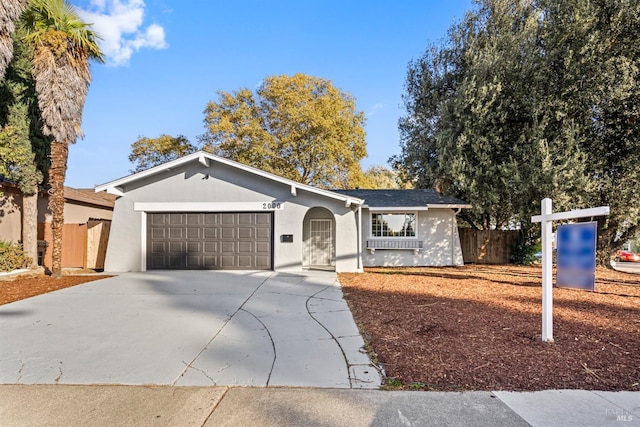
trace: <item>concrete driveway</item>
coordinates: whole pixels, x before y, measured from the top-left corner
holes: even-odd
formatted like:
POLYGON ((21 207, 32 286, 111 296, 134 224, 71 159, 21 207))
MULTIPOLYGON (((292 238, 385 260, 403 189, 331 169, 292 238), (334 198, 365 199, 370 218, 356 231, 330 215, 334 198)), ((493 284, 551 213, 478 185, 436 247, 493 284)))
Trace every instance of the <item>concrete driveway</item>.
POLYGON ((381 377, 361 348, 364 344, 345 301, 335 273, 319 271, 291 274, 268 272, 164 271, 141 273, 128 273, 0 306, 0 384, 134 384, 189 385, 298 386, 345 388, 378 388, 381 377))

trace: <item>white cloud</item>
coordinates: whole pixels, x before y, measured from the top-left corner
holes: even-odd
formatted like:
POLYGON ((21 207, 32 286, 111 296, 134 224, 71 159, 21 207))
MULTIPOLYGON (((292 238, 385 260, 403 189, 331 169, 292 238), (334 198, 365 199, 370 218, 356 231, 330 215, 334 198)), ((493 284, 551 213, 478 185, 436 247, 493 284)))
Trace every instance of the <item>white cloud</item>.
POLYGON ((144 25, 144 17, 145 5, 143 0, 91 0, 88 10, 78 8, 78 12, 83 21, 93 24, 92 28, 103 39, 99 41, 100 46, 107 59, 107 63, 114 66, 126 65, 133 54, 142 48, 163 49, 168 46, 165 40, 164 28, 157 24, 144 25))

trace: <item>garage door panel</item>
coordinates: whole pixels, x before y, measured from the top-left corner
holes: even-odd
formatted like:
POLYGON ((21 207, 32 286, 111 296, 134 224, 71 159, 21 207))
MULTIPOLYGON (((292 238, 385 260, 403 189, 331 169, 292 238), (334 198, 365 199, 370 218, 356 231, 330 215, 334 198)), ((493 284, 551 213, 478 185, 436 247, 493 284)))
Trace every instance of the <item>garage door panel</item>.
POLYGON ((265 225, 270 227, 271 225, 271 215, 265 214, 253 214, 255 215, 254 222, 255 225, 265 225))
POLYGON ((153 255, 150 259, 151 268, 155 269, 168 268, 168 266, 166 263, 167 259, 164 255, 160 255, 160 256, 153 255))
POLYGON ((187 268, 192 269, 197 269, 201 268, 202 264, 202 256, 198 255, 187 255, 186 260, 186 264, 187 268))
POLYGON ((179 254, 185 252, 185 242, 179 241, 170 241, 169 244, 169 253, 172 254, 179 254))
POLYGON ((150 233, 152 238, 155 239, 165 239, 167 236, 167 229, 163 228, 152 228, 150 233))
POLYGON ((209 226, 205 227, 203 231, 204 231, 204 238, 207 239, 217 239, 219 234, 218 231, 220 230, 217 228, 211 227, 210 223, 209 226))
POLYGON ((186 264, 184 260, 185 257, 181 255, 169 255, 169 268, 176 269, 185 268, 186 264))
POLYGON ((169 224, 174 225, 183 225, 184 223, 184 215, 182 214, 175 214, 171 213, 173 214, 169 214, 169 224))
POLYGON ((202 228, 190 227, 186 229, 186 235, 187 239, 199 239, 201 238, 201 234, 202 228))
POLYGON ((237 257, 237 262, 238 262, 237 266, 240 268, 253 268, 255 264, 254 265, 254 261, 253 256, 247 255, 249 256, 242 256, 242 255, 237 257))
POLYGON ((239 214, 238 215, 238 222, 237 220, 238 225, 250 225, 254 224, 254 214, 252 213, 241 213, 239 214))
POLYGON ((167 219, 167 215, 163 214, 155 214, 148 217, 150 218, 148 219, 152 225, 164 225, 168 223, 167 219))
POLYGON ((155 269, 272 269, 272 213, 226 213, 148 213, 148 227, 147 260, 148 268, 155 269))
POLYGON ((186 224, 189 225, 199 225, 203 222, 203 218, 201 214, 186 214, 186 224))
POLYGON ((248 227, 242 227, 238 228, 238 238, 241 239, 253 239, 253 230, 255 229, 248 227))
POLYGON ((185 231, 183 228, 171 227, 169 229, 169 238, 172 239, 183 239, 185 236, 185 231))
POLYGON ((168 250, 167 249, 167 243, 165 242, 152 242, 151 248, 151 252, 154 253, 163 253, 168 250))
POLYGON ((270 242, 255 242, 255 253, 263 255, 268 254, 270 254, 271 250, 271 246, 270 242))
POLYGON ((224 213, 222 214, 221 215, 221 224, 226 225, 235 225, 236 223, 236 218, 237 214, 233 213, 224 213))
POLYGON ((207 225, 212 225, 219 224, 219 214, 213 213, 205 213, 204 215, 203 213, 204 219, 204 224, 207 225))
POLYGON ((260 269, 270 269, 271 267, 271 259, 270 255, 268 256, 256 256, 255 259, 255 268, 260 269))
POLYGON ((253 253, 254 251, 253 246, 254 248, 253 242, 238 242, 238 252, 241 253, 253 253))
POLYGON ((218 257, 216 256, 203 256, 203 268, 208 269, 212 269, 219 268, 220 266, 218 262, 218 257))
POLYGON ((235 268, 237 267, 235 263, 235 260, 236 256, 234 255, 223 255, 220 257, 221 261, 221 266, 223 269, 226 268, 230 269, 235 268))
POLYGON ((188 253, 198 253, 198 254, 202 252, 202 246, 201 242, 187 242, 186 247, 187 254, 188 253))
POLYGON ((255 231, 255 235, 256 239, 263 240, 265 240, 270 239, 271 235, 271 229, 269 228, 256 228, 255 231))

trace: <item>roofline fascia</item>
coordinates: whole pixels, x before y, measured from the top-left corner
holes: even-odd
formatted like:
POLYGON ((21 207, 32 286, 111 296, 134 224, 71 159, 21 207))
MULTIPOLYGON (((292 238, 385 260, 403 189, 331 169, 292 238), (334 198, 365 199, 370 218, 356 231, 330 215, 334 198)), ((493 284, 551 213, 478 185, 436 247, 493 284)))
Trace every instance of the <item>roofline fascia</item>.
POLYGON ((113 208, 114 206, 114 202, 104 201, 98 201, 87 197, 77 196, 65 196, 65 199, 68 201, 78 202, 91 205, 102 207, 113 208))
POLYGON ((124 192, 118 187, 158 173, 162 171, 166 171, 190 162, 196 160, 203 165, 210 163, 207 160, 221 163, 287 185, 291 187, 291 194, 295 193, 297 189, 302 189, 309 192, 321 195, 344 202, 347 207, 352 204, 359 205, 363 204, 364 200, 350 196, 344 195, 327 190, 320 189, 309 185, 300 183, 268 172, 203 151, 199 151, 194 153, 154 167, 95 187, 95 192, 106 191, 111 194, 123 196, 124 192))
POLYGON ((468 204, 457 204, 453 203, 455 204, 429 204, 426 206, 432 209, 469 209, 473 207, 472 205, 468 204))
POLYGON ((432 209, 449 209, 466 208, 470 208, 473 206, 466 204, 431 204, 419 206, 396 206, 392 207, 388 206, 371 206, 365 203, 362 207, 371 211, 426 211, 432 209))

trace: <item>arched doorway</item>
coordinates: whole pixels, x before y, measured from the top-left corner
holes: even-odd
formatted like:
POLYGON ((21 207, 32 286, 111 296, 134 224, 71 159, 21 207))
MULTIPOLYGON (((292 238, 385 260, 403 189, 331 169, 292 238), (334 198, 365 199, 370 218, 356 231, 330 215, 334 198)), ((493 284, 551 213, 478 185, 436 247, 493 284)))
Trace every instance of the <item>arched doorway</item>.
POLYGON ((319 207, 315 207, 308 210, 303 221, 303 266, 310 268, 328 269, 335 268, 335 239, 336 235, 335 226, 335 219, 333 213, 325 208, 319 207))

